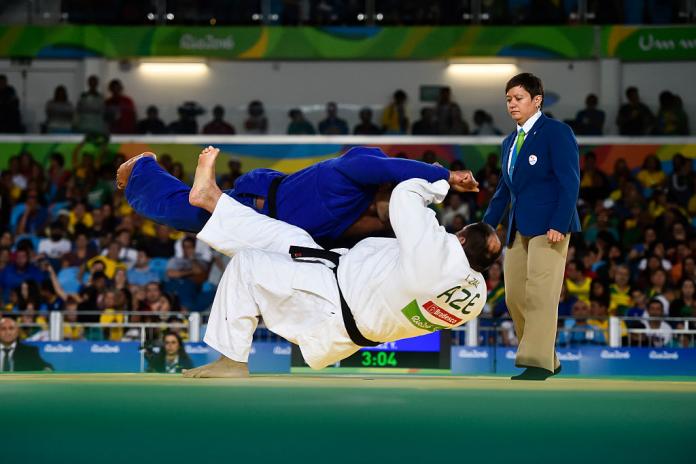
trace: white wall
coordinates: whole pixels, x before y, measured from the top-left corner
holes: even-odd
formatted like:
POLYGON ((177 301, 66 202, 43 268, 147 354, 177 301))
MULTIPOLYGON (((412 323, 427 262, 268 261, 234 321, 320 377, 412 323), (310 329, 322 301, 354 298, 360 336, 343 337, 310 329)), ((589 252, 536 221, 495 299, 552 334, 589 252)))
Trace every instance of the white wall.
MULTIPOLYGON (((379 110, 386 105, 395 89, 401 88, 409 94, 411 121, 416 120, 422 104, 418 99, 419 85, 450 85, 455 99, 460 104, 469 123, 475 109, 482 108, 491 113, 500 129, 506 131, 512 128, 504 106, 504 85, 509 76, 466 77, 449 71, 445 62, 428 61, 374 62, 246 62, 210 61, 208 74, 200 78, 155 78, 143 76, 135 62, 131 67, 117 61, 90 59, 82 61, 58 60, 36 60, 27 68, 26 79, 22 79, 20 66, 0 59, 0 73, 5 73, 22 98, 24 120, 34 132, 44 117, 43 107, 57 84, 66 85, 71 101, 75 102, 88 74, 97 72, 102 78, 102 88, 113 77, 123 81, 127 94, 135 99, 140 117, 149 103, 157 105, 166 123, 176 118, 176 107, 185 100, 195 100, 208 109, 219 103, 225 106, 229 119, 240 131, 248 102, 253 99, 263 100, 269 117, 272 133, 284 133, 288 122, 287 111, 292 107, 301 106, 315 124, 323 117, 325 103, 332 100, 339 103, 339 114, 348 120, 351 126, 357 122, 357 112, 363 106, 371 106, 375 111, 375 119, 379 119, 379 110)), ((518 70, 532 72, 543 78, 546 91, 559 97, 558 102, 545 108, 560 119, 570 118, 582 107, 587 93, 594 92, 600 96, 600 104, 607 112, 606 133, 617 133, 613 123, 621 92, 606 92, 613 86, 601 81, 603 68, 598 61, 555 61, 523 60, 518 63, 518 70), (603 88, 608 100, 603 102, 603 88)), ((605 73, 604 79, 619 80, 614 87, 638 86, 645 102, 656 110, 658 93, 666 88, 681 95, 692 122, 692 130, 696 130, 696 95, 691 93, 690 76, 696 76, 696 61, 677 63, 619 64, 615 73, 605 73)), ((198 119, 201 126, 210 119, 208 114, 198 119)))

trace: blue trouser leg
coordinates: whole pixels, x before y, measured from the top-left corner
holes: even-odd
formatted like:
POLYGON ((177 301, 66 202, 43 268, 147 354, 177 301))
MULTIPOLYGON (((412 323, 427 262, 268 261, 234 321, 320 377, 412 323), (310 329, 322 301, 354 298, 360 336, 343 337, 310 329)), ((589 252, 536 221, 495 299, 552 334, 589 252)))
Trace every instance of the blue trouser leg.
MULTIPOLYGON (((137 213, 158 223, 167 225, 179 230, 197 233, 201 230, 210 216, 208 212, 203 209, 190 205, 189 198, 190 187, 164 170, 153 158, 145 157, 136 162, 132 170, 125 192, 127 201, 137 213)), ((223 192, 236 199, 233 189, 223 192)))

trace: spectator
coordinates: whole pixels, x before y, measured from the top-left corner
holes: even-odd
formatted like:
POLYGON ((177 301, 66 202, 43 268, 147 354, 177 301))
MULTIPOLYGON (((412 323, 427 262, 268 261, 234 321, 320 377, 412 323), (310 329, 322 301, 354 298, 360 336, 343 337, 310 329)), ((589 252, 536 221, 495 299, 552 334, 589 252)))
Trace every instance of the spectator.
POLYGON ((46 116, 45 131, 50 134, 63 134, 72 132, 73 125, 75 114, 75 109, 73 105, 69 100, 65 86, 61 85, 55 88, 53 99, 47 102, 45 109, 46 116))
POLYGON ((287 134, 292 135, 312 135, 316 134, 315 130, 311 123, 306 120, 302 111, 298 108, 294 108, 289 111, 288 115, 290 119, 290 122, 287 129, 287 134))
POLYGON ((146 249, 139 249, 137 253, 137 259, 135 265, 127 271, 127 277, 131 284, 143 286, 151 282, 160 282, 160 276, 151 269, 149 256, 148 255, 146 249))
POLYGON ((151 134, 158 135, 167 133, 167 129, 163 121, 159 117, 159 111, 157 107, 153 105, 149 105, 146 110, 146 118, 139 121, 136 126, 136 132, 140 134, 151 134))
MULTIPOLYGON (((132 236, 130 231, 124 228, 123 228, 116 231, 115 240, 120 246, 118 257, 118 261, 122 262, 129 269, 134 265, 137 259, 137 251, 132 246, 132 236)), ((102 250, 102 256, 106 256, 108 254, 108 250, 102 250)))
POLYGON ((136 133, 136 110, 133 100, 129 97, 123 94, 123 86, 120 80, 114 78, 109 84, 109 90, 112 94, 105 102, 105 112, 107 120, 110 122, 110 132, 114 134, 132 134, 136 133))
POLYGON ((16 235, 31 234, 37 234, 43 231, 48 218, 48 210, 41 204, 38 191, 34 189, 31 189, 26 191, 26 199, 24 203, 18 204, 15 208, 22 212, 15 230, 16 235))
POLYGON ((385 109, 382 116, 382 131, 384 134, 395 135, 400 135, 407 134, 409 126, 409 119, 406 108, 407 95, 404 91, 400 89, 394 92, 392 101, 385 109))
MULTIPOLYGON (((457 114, 453 111, 453 107, 458 107, 458 105, 451 100, 451 87, 442 87, 440 90, 437 103, 435 110, 438 130, 438 134, 451 134, 453 130, 452 124, 454 120, 452 115, 457 114)), ((467 128, 467 134, 468 132, 468 126, 467 128)))
POLYGON ((696 317, 696 282, 691 278, 684 278, 681 283, 679 293, 679 297, 670 304, 669 316, 674 318, 685 317, 691 318, 696 317))
POLYGON ((165 284, 168 291, 176 294, 179 298, 182 307, 188 310, 195 310, 199 311, 203 309, 199 303, 199 296, 201 292, 201 284, 206 280, 209 268, 206 263, 198 259, 195 254, 196 240, 190 237, 185 237, 182 242, 183 252, 183 257, 179 258, 172 258, 167 265, 167 276, 170 280, 165 284))
POLYGON ((49 199, 62 200, 65 198, 67 185, 72 173, 64 168, 65 161, 63 155, 57 152, 52 152, 49 157, 48 179, 49 187, 49 199))
POLYGON ((36 266, 29 261, 29 252, 25 249, 18 249, 15 253, 15 257, 14 262, 7 264, 0 274, 0 287, 2 290, 3 299, 7 301, 10 291, 19 287, 21 283, 30 280, 41 283, 45 278, 43 272, 36 266))
POLYGON ((560 345, 570 346, 574 346, 586 344, 593 342, 594 330, 588 325, 588 319, 590 316, 590 307, 587 301, 578 298, 573 305, 571 313, 572 317, 565 320, 563 326, 563 330, 559 331, 559 337, 558 341, 560 345))
POLYGON ((168 132, 174 134, 198 134, 198 126, 196 118, 205 111, 196 103, 191 101, 187 101, 177 108, 179 119, 169 124, 168 128, 168 132))
POLYGON ((475 128, 472 134, 475 135, 479 135, 483 136, 488 135, 500 135, 503 133, 494 125, 492 116, 488 113, 483 110, 479 109, 474 112, 473 120, 475 128))
MULTIPOLYGON (((658 159, 656 155, 652 154, 645 158, 641 169, 636 176, 636 178, 644 189, 657 189, 665 186, 667 182, 667 177, 662 168, 660 160, 658 159)), ((649 196, 649 192, 645 192, 645 197, 649 196)))
POLYGON ((106 289, 101 295, 99 301, 99 308, 101 312, 99 319, 99 323, 103 325, 108 325, 113 324, 118 326, 112 327, 104 327, 104 333, 105 339, 111 341, 121 341, 124 334, 124 329, 122 325, 125 321, 124 308, 117 308, 116 301, 116 291, 113 289, 106 289))
POLYGON ((598 100, 597 96, 593 94, 589 94, 586 98, 585 103, 585 108, 578 112, 573 122, 572 126, 576 135, 602 135, 605 118, 605 113, 597 108, 598 104, 598 100))
POLYGON ((94 220, 91 213, 87 209, 86 203, 79 201, 74 204, 72 209, 69 214, 69 232, 76 233, 79 226, 81 226, 87 229, 91 229, 94 223, 94 220))
POLYGON ((97 76, 93 75, 88 78, 88 90, 82 93, 76 107, 76 118, 77 116, 76 129, 79 132, 89 134, 102 134, 106 133, 106 127, 104 118, 105 114, 105 104, 104 97, 98 92, 99 80, 97 76))
POLYGON ((567 286, 565 282, 564 282, 561 289, 561 293, 559 301, 558 313, 559 319, 559 327, 565 326, 561 322, 563 318, 569 318, 572 314, 572 309, 578 299, 577 297, 568 293, 567 286))
POLYGON ((354 135, 380 135, 381 131, 379 127, 373 123, 372 119, 373 115, 372 110, 368 107, 364 107, 359 111, 360 124, 355 125, 353 132, 354 135))
POLYGON ((0 372, 39 371, 52 371, 53 367, 41 358, 38 347, 23 344, 19 340, 19 329, 16 321, 7 317, 2 317, 0 320, 0 372))
POLYGON ((262 134, 266 134, 268 130, 268 121, 266 117, 264 107, 262 102, 258 100, 254 100, 249 103, 247 110, 248 116, 246 119, 244 125, 246 133, 259 135, 262 134))
POLYGON ((470 217, 470 205, 464 202, 460 193, 456 192, 450 192, 448 196, 447 206, 444 209, 441 216, 441 224, 446 227, 451 227, 454 219, 457 215, 461 215, 468 224, 470 217))
POLYGON ((146 241, 145 246, 148 255, 152 258, 169 258, 175 255, 174 242, 170 236, 171 230, 168 226, 157 224, 155 228, 156 233, 154 237, 146 241))
POLYGON ((689 199, 693 193, 692 189, 693 169, 693 160, 685 158, 681 153, 676 153, 672 159, 672 172, 669 177, 668 185, 670 196, 673 199, 681 206, 687 206, 689 199))
POLYGON ((610 192, 610 186, 608 178, 602 171, 597 168, 596 155, 593 151, 587 151, 583 157, 583 164, 581 172, 580 193, 580 197, 586 201, 593 207, 597 201, 604 200, 607 198, 610 192))
POLYGON ((236 158, 230 158, 228 161, 228 173, 222 174, 218 180, 218 182, 223 190, 225 190, 233 188, 235 181, 243 174, 241 168, 241 161, 236 158))
POLYGON ((434 109, 430 107, 425 107, 421 109, 420 114, 421 118, 414 123, 412 127, 411 131, 413 135, 437 135, 437 126, 434 120, 434 109))
MULTIPOLYGON (((610 340, 609 335, 609 316, 608 312, 609 302, 609 295, 591 297, 590 309, 591 317, 588 321, 588 325, 593 331, 592 339, 594 344, 600 344, 604 345, 609 344, 610 340)), ((622 319, 620 321, 620 334, 622 338, 628 336, 628 328, 622 319)))
POLYGON ((79 341, 84 339, 84 326, 78 322, 78 304, 76 299, 70 296, 67 301, 63 315, 64 322, 63 325, 63 336, 64 340, 79 341))
POLYGON ((651 132, 654 124, 654 117, 649 108, 640 101, 639 93, 637 87, 629 87, 626 91, 626 97, 629 102, 621 106, 616 122, 619 128, 620 135, 646 135, 651 132))
POLYGON ((665 312, 665 308, 663 307, 663 303, 660 299, 654 298, 649 301, 647 309, 648 318, 642 320, 646 330, 645 336, 648 346, 660 348, 670 346, 672 342, 672 327, 663 320, 665 312))
POLYGON ((60 222, 53 222, 50 227, 50 235, 46 238, 42 238, 39 242, 38 253, 52 260, 59 265, 59 261, 63 256, 71 251, 72 244, 65 236, 65 230, 60 222))
POLYGON ((233 135, 236 133, 234 126, 233 126, 224 120, 224 116, 225 112, 224 108, 220 105, 216 105, 212 111, 213 116, 213 120, 204 126, 203 130, 203 134, 210 134, 233 135))
POLYGON ((568 293, 587 303, 589 303, 590 292, 592 279, 585 274, 585 266, 582 260, 577 258, 566 263, 566 276, 565 283, 568 289, 568 293))
POLYGON ((632 306, 630 279, 630 270, 628 266, 622 263, 621 265, 617 266, 614 271, 613 282, 610 286, 610 299, 609 314, 611 315, 624 316, 628 310, 632 306))
POLYGON ((158 353, 152 356, 149 360, 148 372, 171 373, 181 373, 183 369, 190 369, 194 367, 193 363, 186 352, 182 341, 178 334, 171 332, 166 332, 163 338, 163 345, 158 353))
POLYGON ((14 87, 8 84, 7 76, 0 73, 0 133, 20 133, 24 132, 24 128, 21 122, 21 118, 19 106, 19 100, 14 87))
POLYGON ((446 127, 447 132, 441 132, 440 135, 465 135, 469 134, 469 128, 468 124, 464 121, 463 116, 461 110, 459 106, 455 104, 450 105, 450 109, 447 122, 446 127))
POLYGON ((334 102, 329 102, 326 107, 326 118, 319 122, 318 128, 321 135, 345 135, 349 134, 349 130, 348 125, 345 120, 342 119, 337 116, 337 104, 334 102))
POLYGON ((117 269, 122 268, 126 269, 126 265, 120 260, 121 246, 119 242, 114 241, 109 243, 105 254, 97 256, 87 262, 87 268, 91 268, 94 263, 99 262, 103 263, 104 267, 104 271, 103 271, 107 278, 112 279, 117 269))
POLYGON ((689 128, 688 117, 683 108, 683 104, 680 97, 668 91, 662 91, 659 96, 660 106, 658 110, 654 132, 657 135, 689 135, 689 128))

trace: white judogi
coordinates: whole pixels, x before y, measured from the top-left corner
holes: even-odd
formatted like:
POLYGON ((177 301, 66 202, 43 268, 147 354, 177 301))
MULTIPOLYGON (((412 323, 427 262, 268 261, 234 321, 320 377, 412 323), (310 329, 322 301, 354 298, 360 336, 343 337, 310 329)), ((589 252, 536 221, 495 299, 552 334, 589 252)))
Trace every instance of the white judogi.
MULTIPOLYGON (((343 323, 337 286, 333 271, 326 265, 293 261, 288 253, 289 245, 320 248, 304 230, 259 214, 222 194, 211 217, 197 237, 224 254, 233 257, 219 283, 204 340, 209 345, 232 360, 247 363, 253 333, 260 315, 270 330, 298 345, 309 367, 319 369, 345 358, 360 349, 349 338, 343 323)), ((432 202, 441 202, 450 187, 443 179, 433 184, 419 178, 400 183, 393 191, 390 202, 390 219, 396 238, 370 238, 363 240, 341 257, 338 274, 341 289, 361 333, 370 340, 385 342, 421 335, 445 328, 452 328, 476 317, 483 308, 487 293, 483 276, 470 268, 467 258, 456 236, 448 233, 438 224, 434 212, 426 206, 432 202)))

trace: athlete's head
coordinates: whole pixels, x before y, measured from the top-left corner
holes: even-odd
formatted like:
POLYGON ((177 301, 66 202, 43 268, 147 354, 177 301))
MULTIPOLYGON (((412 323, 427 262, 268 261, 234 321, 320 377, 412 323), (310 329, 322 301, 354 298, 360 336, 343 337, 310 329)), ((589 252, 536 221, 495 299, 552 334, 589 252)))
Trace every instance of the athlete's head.
POLYGON ((489 268, 499 257, 502 251, 501 243, 494 228, 487 224, 482 222, 479 222, 468 225, 462 229, 456 234, 463 248, 472 269, 478 272, 483 272, 489 268))

